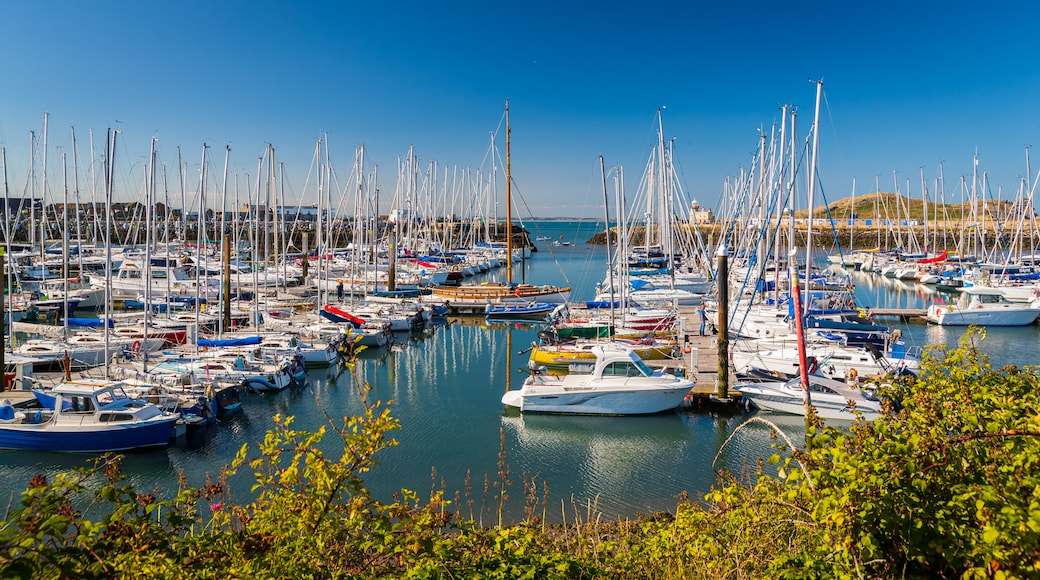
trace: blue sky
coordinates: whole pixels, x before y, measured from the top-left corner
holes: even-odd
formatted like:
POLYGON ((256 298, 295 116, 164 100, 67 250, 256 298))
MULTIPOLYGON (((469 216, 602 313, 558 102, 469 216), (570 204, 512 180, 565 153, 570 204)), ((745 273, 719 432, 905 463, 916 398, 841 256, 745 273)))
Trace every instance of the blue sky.
POLYGON ((975 151, 994 196, 1011 197, 1025 176, 1025 148, 1040 140, 1040 69, 1035 42, 1040 6, 1030 3, 805 2, 801 3, 595 2, 235 2, 41 1, 7 3, 0 24, 0 142, 6 149, 10 195, 26 192, 30 165, 29 130, 41 131, 44 113, 49 114, 49 196, 60 196, 60 153, 71 151, 69 125, 75 125, 83 173, 91 128, 99 151, 107 128, 119 129, 116 200, 135 198, 152 136, 158 137, 159 159, 175 172, 178 146, 192 171, 197 173, 203 142, 210 146, 211 175, 220 175, 224 146, 231 145, 231 178, 255 174, 258 157, 271 142, 295 195, 305 197, 315 140, 327 134, 334 168, 342 176, 350 172, 356 146, 365 144, 367 164, 378 164, 382 192, 394 191, 397 159, 413 146, 422 163, 475 168, 481 164, 508 97, 512 132, 512 173, 529 212, 535 216, 602 216, 598 158, 625 167, 628 191, 634 191, 656 137, 656 111, 664 105, 665 137, 675 139, 675 154, 687 192, 705 205, 717 206, 724 180, 749 164, 760 131, 779 121, 779 103, 797 105, 802 135, 811 122, 816 88, 807 79, 823 79, 825 99, 821 122, 820 171, 823 190, 831 201, 849 195, 855 177, 859 193, 872 192, 878 175, 882 190, 892 190, 893 173, 918 196, 921 167, 930 186, 943 162, 949 196, 963 174, 970 179, 975 151))

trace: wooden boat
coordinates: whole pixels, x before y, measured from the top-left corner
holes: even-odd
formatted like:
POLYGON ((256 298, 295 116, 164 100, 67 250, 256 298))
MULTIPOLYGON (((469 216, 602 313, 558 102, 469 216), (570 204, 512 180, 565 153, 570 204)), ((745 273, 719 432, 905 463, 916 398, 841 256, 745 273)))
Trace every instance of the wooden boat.
POLYGON ((446 301, 451 305, 485 305, 489 303, 497 303, 521 300, 533 300, 558 304, 566 302, 570 291, 570 287, 560 287, 549 285, 535 286, 528 284, 506 284, 489 283, 485 284, 472 284, 453 286, 437 286, 433 288, 432 297, 434 301, 442 302, 446 301))
MULTIPOLYGON (((552 345, 537 345, 531 348, 529 363, 530 369, 543 368, 551 372, 567 372, 574 363, 590 363, 596 360, 598 348, 612 343, 604 340, 580 340, 575 342, 552 345)), ((651 339, 631 340, 615 339, 614 344, 632 351, 643 360, 664 360, 676 354, 678 347, 676 341, 649 338, 651 339)))

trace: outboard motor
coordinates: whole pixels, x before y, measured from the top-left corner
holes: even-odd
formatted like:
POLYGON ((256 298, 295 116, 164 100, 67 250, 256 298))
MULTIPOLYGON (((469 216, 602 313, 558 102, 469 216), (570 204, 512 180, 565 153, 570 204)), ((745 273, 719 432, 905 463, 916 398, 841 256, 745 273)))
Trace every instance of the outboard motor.
POLYGON ((547 345, 555 345, 559 343, 555 330, 547 328, 542 330, 538 331, 537 335, 542 344, 547 345))

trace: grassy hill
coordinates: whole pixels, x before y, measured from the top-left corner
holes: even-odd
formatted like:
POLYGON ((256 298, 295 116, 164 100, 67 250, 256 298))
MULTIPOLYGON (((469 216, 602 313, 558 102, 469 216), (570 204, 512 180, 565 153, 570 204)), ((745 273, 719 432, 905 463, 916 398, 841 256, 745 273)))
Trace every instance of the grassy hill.
MULTIPOLYGON (((853 215, 858 219, 894 219, 898 218, 922 220, 924 216, 924 202, 920 199, 909 198, 888 192, 878 193, 846 198, 833 202, 827 206, 815 209, 814 215, 819 218, 848 219, 853 215)), ((929 221, 941 221, 945 219, 956 221, 970 218, 972 209, 970 204, 938 204, 930 201, 927 208, 929 221)), ((1015 203, 1010 201, 979 201, 977 210, 981 216, 985 206, 986 219, 1006 219, 1015 215, 1015 203)), ((803 218, 808 216, 808 210, 796 211, 796 217, 803 218)))

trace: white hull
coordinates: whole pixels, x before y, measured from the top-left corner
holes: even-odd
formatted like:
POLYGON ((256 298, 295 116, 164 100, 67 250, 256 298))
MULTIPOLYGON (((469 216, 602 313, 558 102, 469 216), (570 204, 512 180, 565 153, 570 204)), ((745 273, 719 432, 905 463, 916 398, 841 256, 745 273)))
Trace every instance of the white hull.
POLYGON ((638 415, 659 413, 679 407, 693 386, 692 382, 648 368, 632 350, 618 345, 605 345, 592 348, 596 358, 591 375, 574 371, 562 376, 534 374, 525 381, 521 389, 508 391, 502 398, 503 405, 517 407, 523 412, 531 412, 594 415, 638 415))
MULTIPOLYGON (((850 401, 855 405, 855 411, 862 412, 864 420, 872 420, 880 416, 881 406, 879 401, 867 400, 860 389, 848 387, 840 381, 815 377, 809 377, 812 382, 811 402, 819 416, 825 420, 853 421, 857 418, 850 401)), ((737 387, 742 396, 758 408, 765 411, 805 416, 805 410, 800 380, 796 379, 785 383, 748 383, 737 387)))
POLYGON ((980 308, 964 308, 956 306, 948 306, 934 305, 929 308, 925 317, 929 321, 942 326, 966 326, 974 324, 980 326, 1025 326, 1034 323, 1040 314, 1040 308, 1007 304, 985 305, 980 308))
POLYGON ((550 391, 540 394, 534 392, 524 395, 517 391, 512 391, 503 398, 503 403, 510 406, 519 407, 522 412, 535 412, 602 415, 633 415, 658 413, 674 409, 680 406, 692 387, 691 383, 682 383, 679 387, 630 390, 621 389, 612 391, 597 389, 592 391, 576 392, 550 391))
MULTIPOLYGON (((756 345, 754 340, 735 344, 731 351, 732 362, 737 373, 746 373, 755 368, 792 375, 800 372, 797 345, 778 345, 774 343, 763 343, 756 345)), ((846 347, 834 344, 807 344, 806 357, 815 357, 819 365, 817 373, 825 377, 840 378, 845 377, 852 368, 862 375, 883 374, 884 370, 875 359, 873 355, 862 348, 846 347)), ((886 357, 888 364, 916 371, 919 365, 917 358, 898 358, 886 357)))

